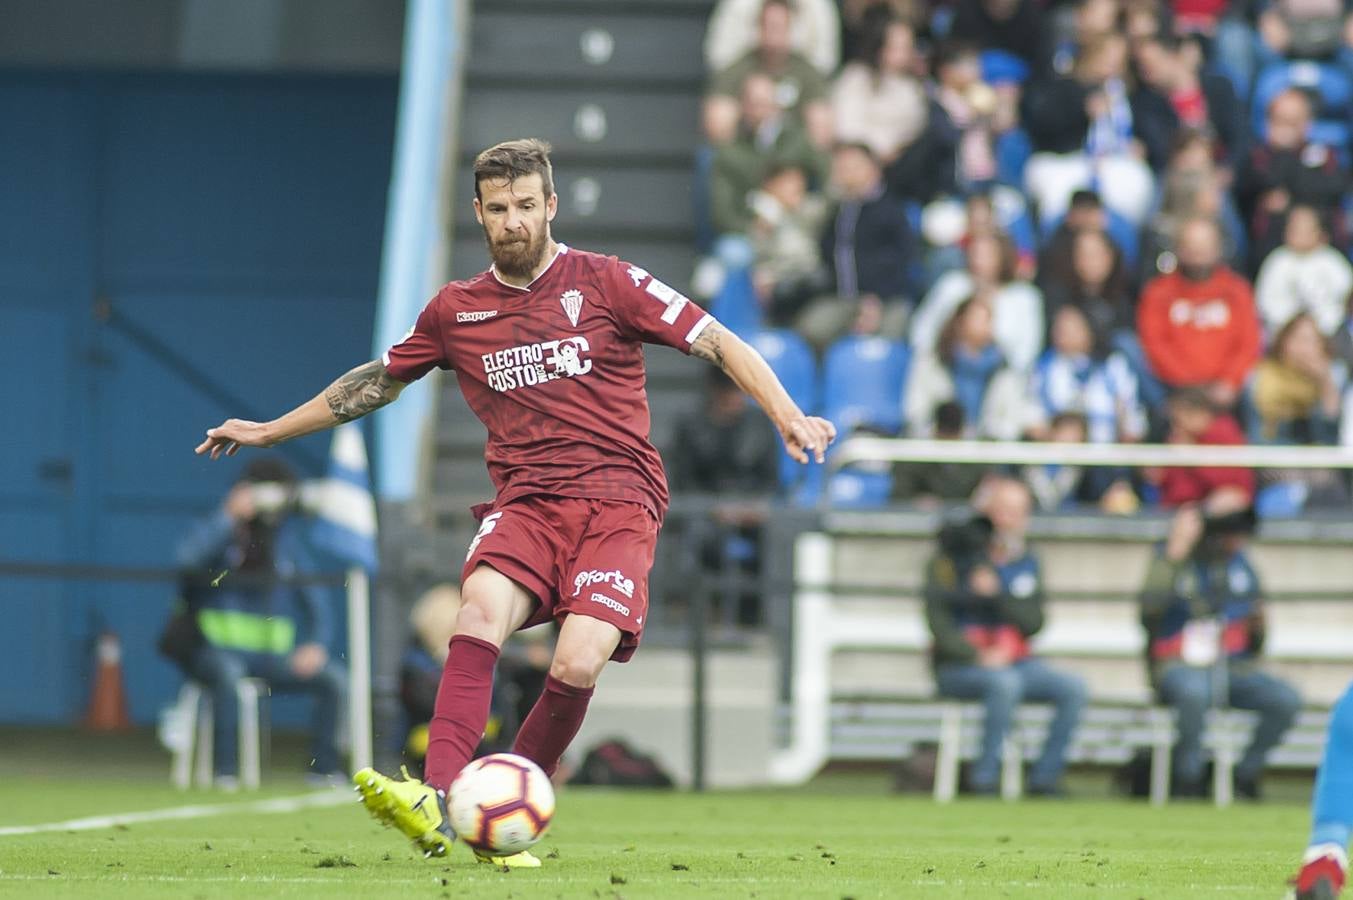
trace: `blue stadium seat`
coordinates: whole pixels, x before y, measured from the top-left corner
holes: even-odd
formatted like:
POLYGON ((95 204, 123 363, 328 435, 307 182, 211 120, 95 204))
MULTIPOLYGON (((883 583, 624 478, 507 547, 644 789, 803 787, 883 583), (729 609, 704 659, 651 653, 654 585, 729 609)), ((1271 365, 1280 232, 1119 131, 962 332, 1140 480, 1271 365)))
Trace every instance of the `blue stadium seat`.
POLYGON ((759 331, 762 325, 762 313, 752 282, 750 269, 733 269, 728 272, 723 286, 710 302, 709 311, 722 325, 739 336, 745 338, 759 331))
MULTIPOLYGON (((818 378, 817 363, 809 344, 798 334, 790 330, 768 330, 755 333, 747 340, 766 360, 796 404, 807 413, 812 414, 818 410, 818 378)), ((794 496, 808 479, 807 473, 816 467, 803 466, 781 450, 779 476, 782 489, 789 495, 794 496)))
POLYGON ((879 507, 886 504, 890 496, 892 483, 891 476, 888 472, 862 472, 846 470, 833 475, 829 488, 829 504, 834 507, 861 508, 879 507))
POLYGON ((824 414, 833 421, 842 437, 861 426, 888 433, 899 433, 902 427, 902 400, 910 352, 902 342, 871 336, 847 336, 830 347, 825 357, 823 379, 824 414))
POLYGON ((1338 64, 1305 61, 1283 61, 1266 67, 1256 79, 1251 109, 1253 132, 1262 140, 1266 133, 1266 114, 1269 103, 1283 90, 1295 87, 1313 94, 1317 100, 1316 121, 1311 138, 1331 145, 1342 151, 1347 150, 1349 135, 1348 118, 1353 109, 1353 78, 1338 64))

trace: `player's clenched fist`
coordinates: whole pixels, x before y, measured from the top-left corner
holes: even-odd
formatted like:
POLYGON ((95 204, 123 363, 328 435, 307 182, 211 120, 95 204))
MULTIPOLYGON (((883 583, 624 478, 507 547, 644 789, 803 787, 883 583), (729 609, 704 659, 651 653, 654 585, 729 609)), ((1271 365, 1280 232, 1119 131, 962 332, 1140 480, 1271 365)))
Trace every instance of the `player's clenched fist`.
POLYGON ((830 421, 816 416, 801 416, 790 420, 782 429, 782 436, 787 451, 792 458, 801 463, 809 463, 810 457, 819 463, 824 462, 826 449, 836 437, 836 429, 830 421))

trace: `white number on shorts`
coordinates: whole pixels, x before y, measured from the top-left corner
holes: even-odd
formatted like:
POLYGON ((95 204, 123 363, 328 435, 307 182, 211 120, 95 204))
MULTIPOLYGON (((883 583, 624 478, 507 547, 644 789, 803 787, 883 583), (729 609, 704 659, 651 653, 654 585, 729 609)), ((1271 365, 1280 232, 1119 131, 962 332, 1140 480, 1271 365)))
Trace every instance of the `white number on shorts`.
POLYGON ((489 534, 495 529, 497 522, 503 514, 502 512, 497 512, 486 516, 481 522, 478 530, 471 542, 467 551, 466 558, 467 562, 474 553, 482 539, 489 534))

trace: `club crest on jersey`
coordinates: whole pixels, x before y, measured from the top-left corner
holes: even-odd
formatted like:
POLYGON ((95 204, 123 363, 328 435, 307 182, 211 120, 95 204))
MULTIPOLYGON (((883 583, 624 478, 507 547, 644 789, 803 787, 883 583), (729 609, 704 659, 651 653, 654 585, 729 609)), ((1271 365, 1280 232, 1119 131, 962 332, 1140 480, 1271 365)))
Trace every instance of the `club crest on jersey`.
POLYGON ((582 292, 573 288, 565 292, 560 298, 561 304, 572 325, 577 328, 584 299, 582 292))

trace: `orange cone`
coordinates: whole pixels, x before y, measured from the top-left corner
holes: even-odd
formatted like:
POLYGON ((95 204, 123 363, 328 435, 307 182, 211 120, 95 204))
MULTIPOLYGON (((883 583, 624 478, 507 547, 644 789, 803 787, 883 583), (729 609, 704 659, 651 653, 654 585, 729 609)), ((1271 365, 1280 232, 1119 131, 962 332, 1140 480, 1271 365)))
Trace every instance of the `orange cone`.
POLYGON ((96 646, 96 668, 90 705, 85 723, 88 728, 95 731, 123 731, 131 728, 127 709, 122 672, 120 640, 114 632, 105 632, 99 635, 96 646))

